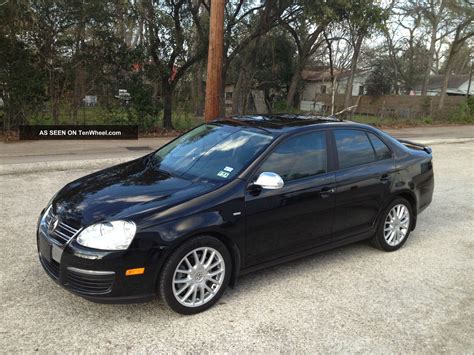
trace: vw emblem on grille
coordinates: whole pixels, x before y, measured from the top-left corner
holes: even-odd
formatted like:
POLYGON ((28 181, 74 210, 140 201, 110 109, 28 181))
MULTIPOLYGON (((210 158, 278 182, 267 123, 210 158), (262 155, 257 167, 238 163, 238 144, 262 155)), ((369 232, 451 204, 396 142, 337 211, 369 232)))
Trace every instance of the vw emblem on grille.
POLYGON ((50 234, 54 232, 56 229, 59 223, 59 218, 57 216, 53 216, 51 220, 48 227, 48 231, 50 234))

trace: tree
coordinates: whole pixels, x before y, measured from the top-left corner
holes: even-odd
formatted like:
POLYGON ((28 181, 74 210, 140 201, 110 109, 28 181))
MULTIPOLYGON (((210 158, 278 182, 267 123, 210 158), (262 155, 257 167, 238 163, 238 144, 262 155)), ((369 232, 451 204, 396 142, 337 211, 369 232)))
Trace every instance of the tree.
POLYGON ((374 29, 381 29, 381 25, 388 14, 378 5, 372 1, 368 0, 361 0, 357 1, 352 1, 347 4, 345 8, 345 20, 348 26, 350 34, 350 38, 352 46, 352 57, 350 70, 344 98, 344 106, 348 107, 351 105, 352 89, 354 77, 357 69, 357 64, 364 39, 370 35, 374 29))
MULTIPOLYGON (((260 3, 246 2, 242 0, 236 1, 228 1, 226 8, 224 35, 224 55, 222 73, 222 94, 224 90, 228 72, 233 62, 249 45, 258 43, 259 38, 263 36, 280 23, 285 22, 292 16, 295 9, 291 5, 291 0, 269 0, 260 3)), ((248 91, 249 85, 241 83, 234 90, 234 96, 241 98, 245 97, 246 93, 241 93, 240 90, 248 91)), ((241 81, 248 82, 245 71, 243 72, 241 81)), ((224 99, 220 101, 224 104, 224 99)))
POLYGON ((232 110, 234 114, 241 114, 245 113, 248 107, 249 97, 253 88, 263 90, 265 102, 268 112, 272 111, 275 94, 280 92, 281 88, 286 86, 291 78, 293 66, 293 54, 295 50, 293 43, 286 33, 277 27, 265 35, 258 38, 237 56, 228 72, 228 78, 236 82, 232 98, 232 110))
POLYGON ((421 41, 414 40, 410 42, 409 47, 404 50, 398 59, 400 74, 403 84, 403 88, 406 94, 410 94, 411 91, 422 82, 426 67, 428 66, 429 51, 428 50, 421 41))
POLYGON ((60 103, 70 83, 70 78, 67 74, 65 69, 69 58, 65 55, 70 49, 72 44, 71 29, 74 23, 74 19, 68 3, 64 0, 58 1, 50 1, 32 0, 29 9, 25 14, 31 22, 31 24, 26 32, 27 39, 38 55, 40 68, 45 71, 48 77, 48 81, 47 90, 49 95, 51 114, 54 123, 59 124, 60 103))
POLYGON ((199 14, 200 3, 196 4, 189 0, 148 0, 137 9, 137 13, 142 16, 145 27, 145 44, 147 53, 151 59, 149 65, 153 67, 156 76, 152 80, 158 79, 161 85, 161 92, 163 103, 163 126, 168 129, 173 129, 172 112, 173 94, 177 84, 191 66, 204 57, 207 48, 205 39, 206 35, 199 14), (196 43, 201 44, 196 48, 190 41, 192 33, 198 33, 199 39, 196 43), (194 51, 188 50, 194 47, 194 51))
POLYGON ((323 0, 301 0, 299 10, 294 11, 293 17, 286 21, 281 21, 281 25, 290 33, 294 40, 297 53, 297 58, 288 90, 287 99, 287 107, 294 107, 296 102, 296 94, 298 93, 301 79, 301 73, 305 68, 311 58, 321 46, 324 43, 328 42, 321 36, 326 28, 333 22, 339 21, 347 17, 347 11, 350 3, 344 0, 328 2, 323 0))
POLYGON ((348 32, 346 27, 337 22, 333 22, 330 26, 326 27, 323 33, 326 44, 326 49, 324 53, 327 57, 326 61, 329 65, 331 88, 331 107, 330 112, 333 116, 335 109, 335 96, 338 89, 338 85, 337 78, 340 73, 346 71, 350 66, 350 43, 347 39, 348 32))
POLYGON ((424 19, 428 22, 430 42, 427 59, 426 67, 424 71, 421 92, 422 97, 427 95, 427 87, 430 76, 432 72, 433 64, 436 48, 436 44, 448 34, 448 31, 442 32, 442 27, 446 28, 449 20, 449 16, 446 16, 445 12, 447 3, 446 0, 422 0, 414 3, 414 7, 416 11, 420 11, 424 19))
POLYGON ((382 57, 376 59, 371 71, 367 80, 367 94, 375 96, 386 95, 391 94, 393 86, 395 88, 395 77, 392 66, 391 59, 386 57, 382 57))
POLYGON ((442 89, 440 95, 440 99, 438 103, 438 109, 440 110, 443 108, 447 90, 449 79, 456 56, 467 41, 474 37, 474 10, 468 1, 456 1, 454 0, 448 4, 453 13, 457 15, 454 36, 449 51, 446 63, 445 71, 442 89))
POLYGON ((11 128, 15 128, 19 124, 25 124, 30 113, 41 110, 46 99, 44 92, 44 88, 47 78, 37 65, 39 59, 37 55, 33 52, 22 42, 18 40, 14 34, 19 28, 19 20, 15 13, 16 9, 10 8, 9 11, 2 12, 0 16, 0 21, 6 19, 3 23, 9 25, 4 27, 6 31, 0 30, 0 64, 0 96, 4 103, 3 131, 5 132, 7 138, 11 128), (7 19, 2 15, 7 15, 7 19))
MULTIPOLYGON (((474 59, 474 48, 467 40, 460 48, 452 60, 451 67, 451 74, 466 74, 470 73, 471 67, 471 63, 474 59)), ((447 61, 445 61, 440 69, 440 73, 445 73, 446 69, 447 61)), ((445 53, 446 58, 449 54, 450 48, 448 48, 445 53)))

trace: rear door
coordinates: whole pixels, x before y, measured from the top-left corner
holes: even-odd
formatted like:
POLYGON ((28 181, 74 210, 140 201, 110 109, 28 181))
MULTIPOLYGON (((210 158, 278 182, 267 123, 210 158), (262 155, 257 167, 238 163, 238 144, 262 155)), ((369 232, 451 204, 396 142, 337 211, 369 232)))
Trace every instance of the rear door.
POLYGON ((334 195, 330 192, 334 187, 335 177, 334 172, 330 172, 327 151, 327 134, 325 130, 320 130, 289 137, 279 144, 267 157, 256 171, 251 181, 255 180, 261 172, 271 172, 276 173, 282 177, 285 183, 284 187, 278 190, 253 189, 249 188, 246 192, 246 223, 248 259, 250 264, 255 264, 298 252, 330 241, 334 203, 334 195))
POLYGON ((395 163, 390 150, 381 139, 371 132, 358 129, 333 129, 334 145, 336 149, 337 169, 335 176, 336 182, 335 208, 334 213, 333 235, 332 240, 338 240, 370 231, 374 224, 383 204, 390 192, 390 187, 395 171, 395 163))

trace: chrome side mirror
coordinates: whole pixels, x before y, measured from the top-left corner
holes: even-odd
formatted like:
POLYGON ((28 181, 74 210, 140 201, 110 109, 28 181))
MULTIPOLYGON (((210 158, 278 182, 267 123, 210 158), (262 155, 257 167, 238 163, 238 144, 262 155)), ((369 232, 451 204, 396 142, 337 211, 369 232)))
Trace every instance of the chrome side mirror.
POLYGON ((254 183, 253 185, 259 186, 264 189, 270 189, 272 190, 279 189, 283 188, 284 184, 284 182, 282 178, 277 174, 272 172, 262 172, 254 183))

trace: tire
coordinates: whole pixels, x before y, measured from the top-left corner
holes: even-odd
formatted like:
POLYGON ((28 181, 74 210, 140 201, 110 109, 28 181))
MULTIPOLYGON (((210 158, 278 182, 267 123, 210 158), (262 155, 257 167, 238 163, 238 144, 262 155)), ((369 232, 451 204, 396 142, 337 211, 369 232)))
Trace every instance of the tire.
POLYGON ((158 286, 161 299, 175 312, 186 315, 195 314, 206 310, 216 303, 225 291, 229 282, 232 270, 231 256, 225 244, 216 238, 204 235, 193 238, 179 246, 169 257, 165 263, 160 274, 158 286))
POLYGON ((376 232, 371 241, 376 248, 389 252, 397 250, 403 246, 407 240, 411 232, 414 220, 412 205, 406 199, 399 197, 397 197, 386 207, 382 213, 377 227, 376 232), (408 222, 404 217, 406 214, 408 217, 408 222), (399 219, 399 215, 404 216, 399 219), (398 235, 396 231, 398 228, 398 235))

